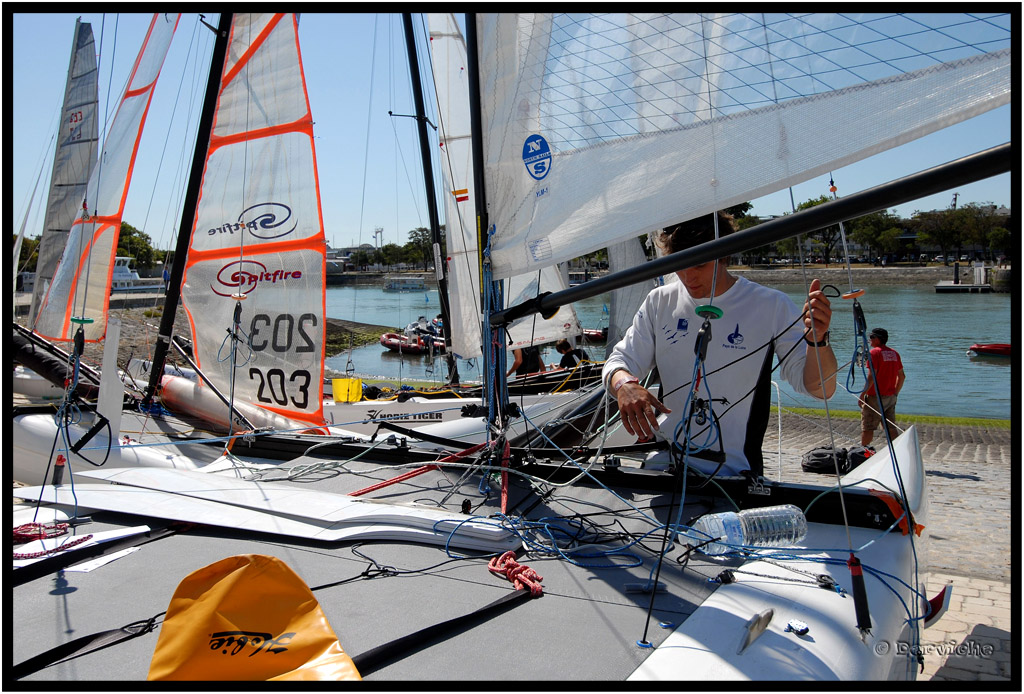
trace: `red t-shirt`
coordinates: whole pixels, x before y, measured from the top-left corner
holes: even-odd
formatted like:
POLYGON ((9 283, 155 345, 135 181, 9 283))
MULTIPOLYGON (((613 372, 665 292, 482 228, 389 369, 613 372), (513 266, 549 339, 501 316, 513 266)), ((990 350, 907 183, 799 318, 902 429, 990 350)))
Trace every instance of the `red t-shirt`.
MULTIPOLYGON (((893 349, 886 346, 872 348, 870 352, 874 373, 879 386, 879 391, 882 396, 890 396, 895 394, 898 376, 903 367, 899 354, 893 349)), ((865 395, 871 395, 875 393, 873 382, 865 391, 865 395)))

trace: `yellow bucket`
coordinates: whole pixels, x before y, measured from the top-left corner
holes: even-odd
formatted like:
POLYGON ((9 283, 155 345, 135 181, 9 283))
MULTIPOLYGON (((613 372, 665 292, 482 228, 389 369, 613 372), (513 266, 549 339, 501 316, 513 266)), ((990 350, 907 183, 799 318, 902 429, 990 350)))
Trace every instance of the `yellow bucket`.
POLYGON ((332 382, 333 398, 335 402, 359 402, 362 398, 362 380, 359 378, 334 378, 332 382))

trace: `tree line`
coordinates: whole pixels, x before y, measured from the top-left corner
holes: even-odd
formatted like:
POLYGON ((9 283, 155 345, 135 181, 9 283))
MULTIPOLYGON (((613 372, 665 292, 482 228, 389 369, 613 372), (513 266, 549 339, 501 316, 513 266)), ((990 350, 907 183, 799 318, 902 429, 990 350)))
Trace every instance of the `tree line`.
MULTIPOLYGON (((1011 255, 1010 218, 995 214, 995 206, 990 203, 969 203, 943 210, 915 211, 909 220, 888 211, 879 211, 844 222, 847 240, 866 250, 868 257, 906 255, 922 248, 939 249, 943 259, 966 252, 989 259, 1011 255), (906 237, 916 235, 912 241, 906 237)), ((380 265, 390 268, 403 263, 428 269, 434 261, 430 229, 418 227, 408 232, 408 242, 403 245, 392 243, 373 249, 361 249, 352 254, 350 262, 358 268, 380 265)), ((154 249, 150 235, 122 221, 118 244, 117 255, 134 257, 136 269, 145 270, 173 260, 173 251, 154 249)), ((812 257, 821 257, 826 264, 842 250, 840 228, 836 224, 808 234, 812 257)), ((773 244, 749 250, 741 254, 741 262, 755 264, 773 257, 798 257, 797 238, 793 237, 773 244)), ((39 239, 24 238, 17 267, 19 271, 35 271, 39 239)), ((726 209, 734 218, 737 228, 743 230, 761 223, 761 219, 749 213, 754 205, 747 202, 726 209)), ((798 204, 797 211, 828 203, 831 199, 824 195, 798 204)), ((601 250, 583 257, 592 264, 602 264, 608 256, 601 250)), ((441 225, 442 239, 446 227, 441 225)))

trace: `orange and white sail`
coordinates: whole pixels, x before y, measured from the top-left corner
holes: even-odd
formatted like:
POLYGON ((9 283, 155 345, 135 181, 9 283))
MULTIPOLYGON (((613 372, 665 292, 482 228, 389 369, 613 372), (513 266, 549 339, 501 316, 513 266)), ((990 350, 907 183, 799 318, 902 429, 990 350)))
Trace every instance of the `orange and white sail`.
POLYGON ((66 341, 73 339, 77 323, 83 324, 86 342, 100 341, 105 335, 112 272, 125 202, 143 128, 157 80, 179 19, 179 14, 158 13, 153 16, 105 141, 99 160, 94 167, 58 266, 33 327, 35 332, 51 340, 66 341))
POLYGON ((291 14, 239 14, 234 17, 183 282, 182 301, 192 330, 195 361, 213 384, 227 396, 302 423, 322 424, 326 248, 318 186, 312 120, 300 55, 297 17, 291 14), (228 338, 239 306, 238 341, 228 338))

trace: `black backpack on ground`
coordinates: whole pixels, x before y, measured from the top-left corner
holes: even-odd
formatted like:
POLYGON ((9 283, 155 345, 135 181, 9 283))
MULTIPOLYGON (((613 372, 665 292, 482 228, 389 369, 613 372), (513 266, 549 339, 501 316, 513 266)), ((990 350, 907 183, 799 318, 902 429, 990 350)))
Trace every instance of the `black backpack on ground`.
POLYGON ((835 461, 833 461, 833 449, 830 445, 810 450, 802 456, 801 467, 803 471, 822 474, 833 474, 837 463, 841 474, 845 474, 858 466, 874 453, 874 449, 870 447, 863 447, 859 446, 848 449, 842 448, 835 449, 835 461))

